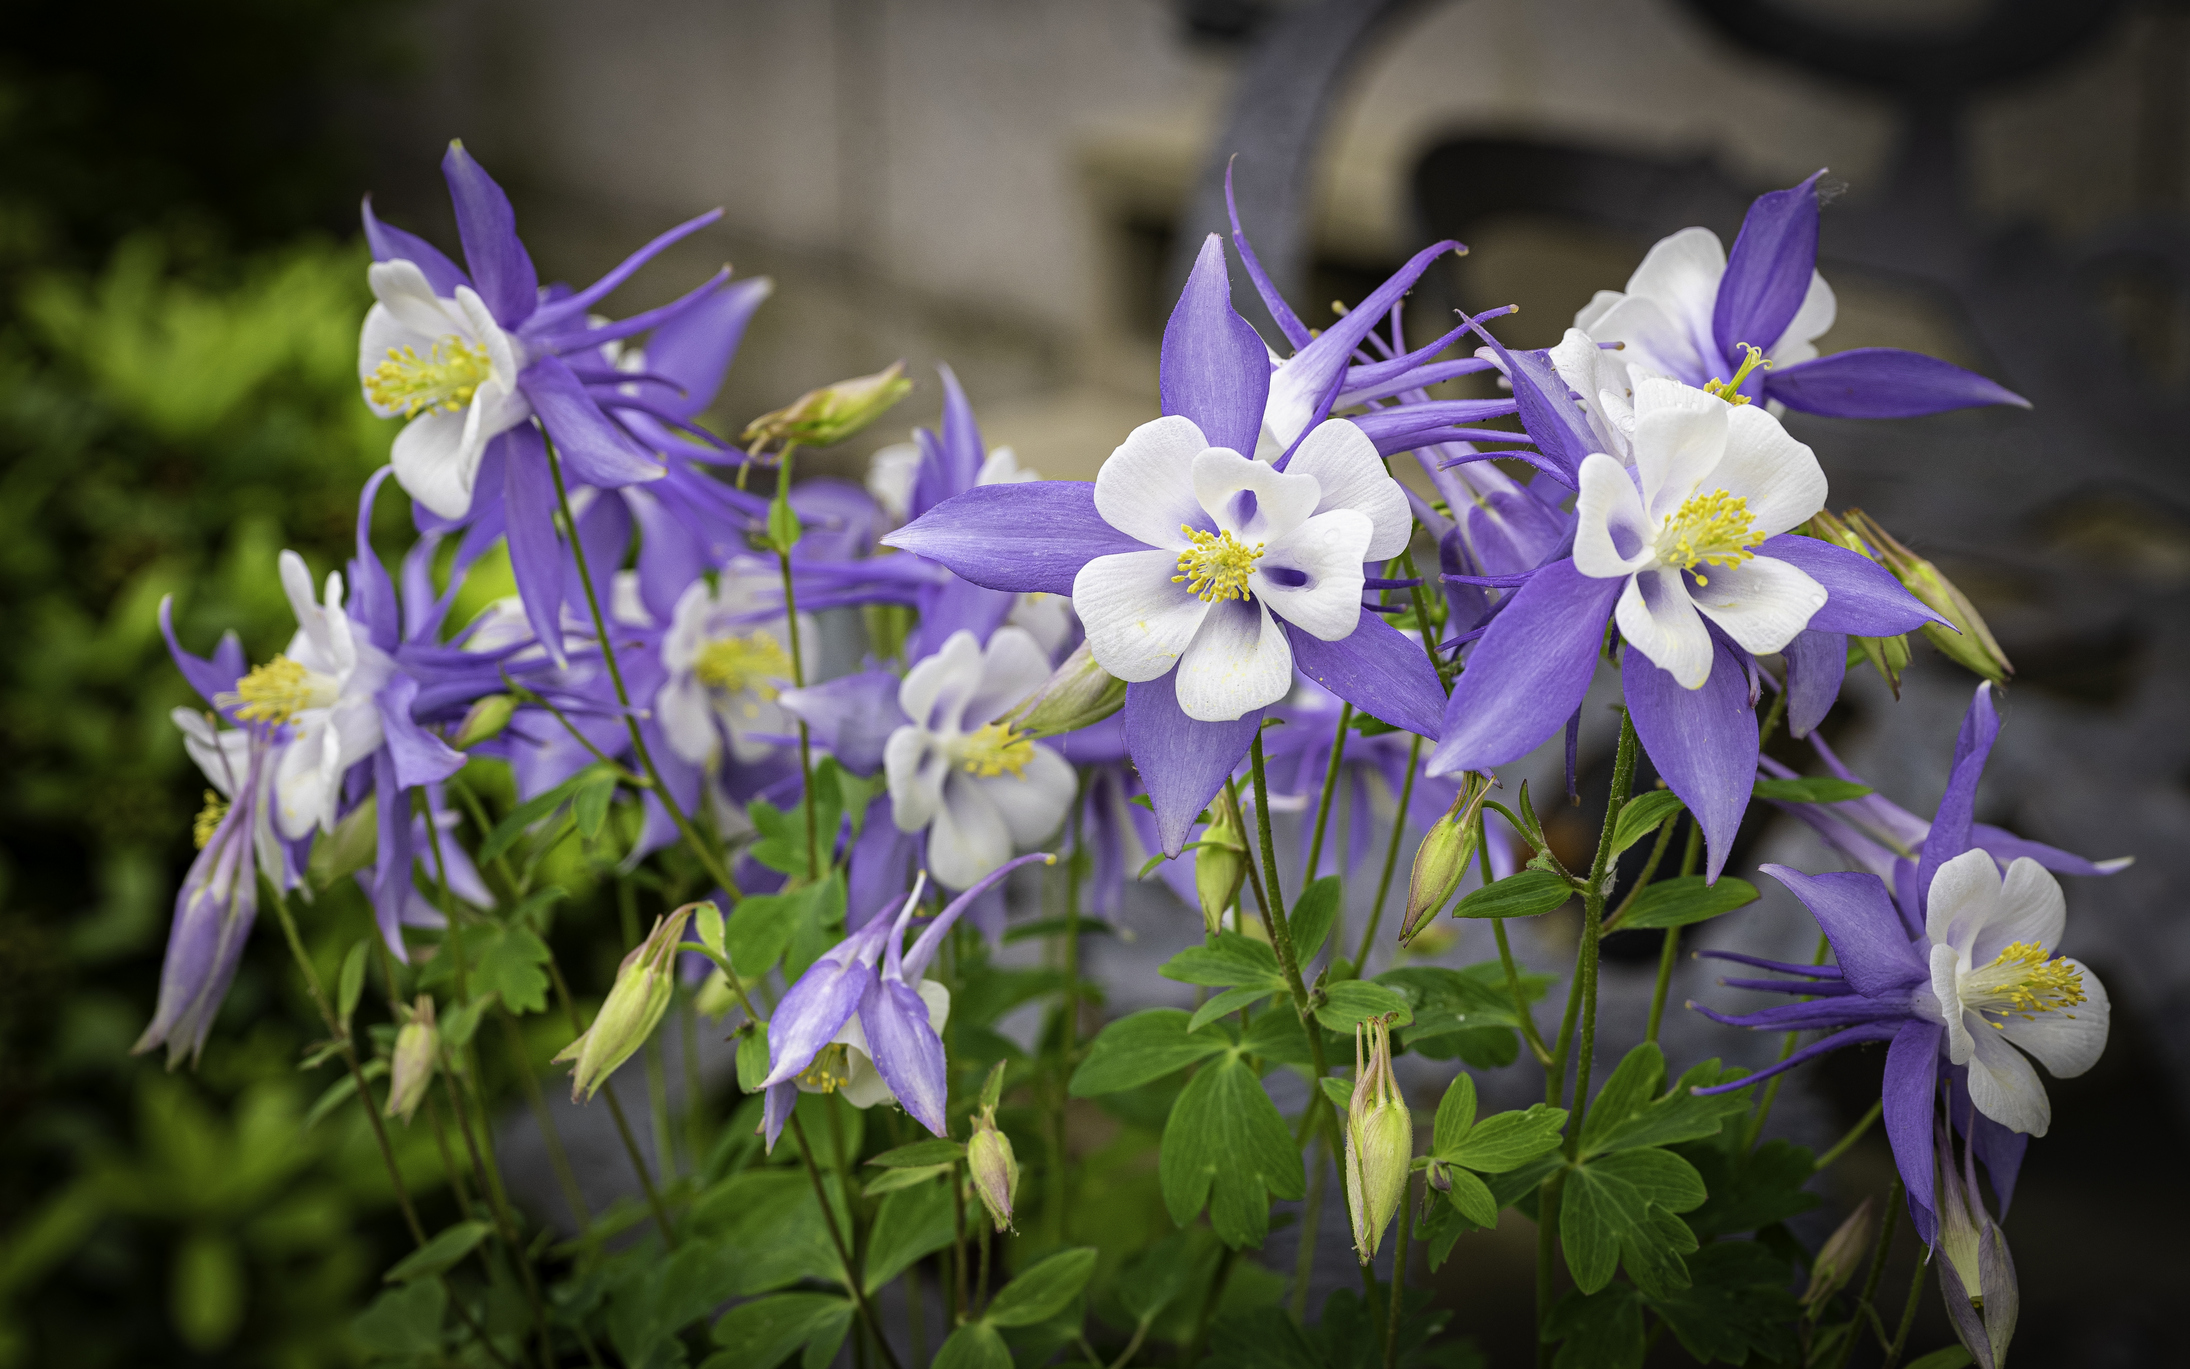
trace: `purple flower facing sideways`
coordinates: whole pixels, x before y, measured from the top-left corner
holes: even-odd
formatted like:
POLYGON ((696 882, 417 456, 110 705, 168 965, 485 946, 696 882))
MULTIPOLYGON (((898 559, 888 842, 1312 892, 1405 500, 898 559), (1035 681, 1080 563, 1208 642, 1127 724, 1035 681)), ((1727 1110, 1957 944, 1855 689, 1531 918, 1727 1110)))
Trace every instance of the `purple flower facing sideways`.
POLYGON ((894 919, 877 917, 822 956, 785 992, 768 1024, 770 1070, 762 1085, 766 1092, 763 1127, 770 1150, 787 1122, 798 1091, 844 1092, 851 1103, 865 1107, 891 1095, 936 1136, 946 1135, 947 1070, 939 1029, 948 1014, 949 995, 941 985, 924 983, 925 973, 950 928, 978 897, 1019 866, 1055 858, 1040 852, 1010 861, 978 881, 929 924, 908 952, 902 939, 921 900, 923 877, 894 919))

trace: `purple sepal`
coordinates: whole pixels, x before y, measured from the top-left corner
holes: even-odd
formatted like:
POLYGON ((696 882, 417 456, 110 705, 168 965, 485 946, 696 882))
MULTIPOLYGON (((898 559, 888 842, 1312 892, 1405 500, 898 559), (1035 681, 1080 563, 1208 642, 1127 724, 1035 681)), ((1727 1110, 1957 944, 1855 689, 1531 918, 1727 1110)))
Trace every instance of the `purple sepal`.
POLYGON ((1123 711, 1128 749, 1152 803, 1164 854, 1177 856, 1185 844, 1189 830, 1245 755, 1263 719, 1264 710, 1256 709, 1231 722, 1200 722, 1187 717, 1176 702, 1175 671, 1149 681, 1129 684, 1123 711))
POLYGON ((1847 635, 1813 629, 1798 633, 1783 651, 1787 672, 1787 719, 1791 737, 1805 738, 1819 725, 1837 699, 1846 675, 1847 635))
POLYGON ((648 340, 646 351, 648 368, 681 383, 682 394, 657 405, 678 418, 688 420, 698 415, 713 401, 753 314, 768 296, 773 285, 764 277, 729 283, 681 315, 662 323, 648 340))
POLYGON ((208 705, 227 716, 227 710, 217 701, 220 695, 234 693, 237 682, 248 668, 239 637, 232 629, 223 633, 210 660, 196 656, 180 646, 172 624, 172 595, 163 596, 158 612, 159 626, 177 668, 208 705))
POLYGON ((436 247, 418 236, 380 221, 373 212, 370 194, 366 194, 361 205, 361 217, 368 246, 374 261, 407 260, 419 268, 436 296, 452 299, 457 286, 471 283, 460 269, 436 247))
POLYGON ((857 775, 870 776, 882 767, 885 745, 891 732, 908 722, 897 701, 901 682, 893 673, 875 667, 813 686, 783 692, 778 699, 784 709, 808 724, 814 742, 828 750, 846 769, 857 775))
POLYGON ((923 459, 916 478, 911 507, 916 514, 953 495, 973 489, 986 456, 985 444, 969 401, 950 367, 939 364, 937 369, 944 389, 942 419, 939 431, 922 436, 931 440, 921 441, 923 459))
POLYGON ((937 1136, 946 1135, 945 1102, 947 1078, 944 1047, 928 1021, 926 1003, 917 991, 902 981, 886 977, 869 984, 858 1010, 872 1061, 891 1092, 914 1118, 937 1136))
POLYGON ((1887 1051, 1882 1087, 1883 1119, 1895 1161, 1905 1183, 1910 1213, 1920 1239, 1928 1246, 1935 1239, 1937 1227, 1933 1137, 1934 1108, 1943 1025, 1913 1019, 1900 1027, 1887 1051))
POLYGON ((472 280, 496 320, 505 328, 513 328, 528 318, 538 306, 538 275, 515 229, 514 214, 507 196, 459 142, 452 142, 441 164, 451 195, 461 241, 472 280))
POLYGON ((1583 461, 1599 445, 1570 398, 1571 393, 1552 365, 1546 351, 1513 353, 1479 325, 1476 332, 1486 341, 1512 385, 1519 418, 1548 464, 1539 467, 1571 489, 1578 488, 1578 472, 1583 461))
MULTIPOLYGON (((1443 240, 1419 251, 1409 261, 1332 325, 1323 331, 1285 363, 1285 380, 1295 393, 1313 394, 1317 399, 1296 442, 1328 415, 1332 403, 1344 385, 1348 364, 1362 342, 1403 298, 1437 257, 1460 248, 1456 241, 1443 240)), ((1282 470, 1289 454, 1276 463, 1282 470)))
POLYGON ((589 621, 590 613, 585 590, 585 580, 580 574, 576 556, 582 555, 597 593, 606 597, 630 545, 634 519, 629 505, 622 497, 606 496, 594 498, 574 520, 573 555, 563 562, 565 603, 577 621, 589 621))
MULTIPOLYGON (((1809 1061, 1847 1046, 1866 1042, 1892 1039, 1900 1028, 1892 1021, 1864 1021, 1835 1032, 1754 1073, 1734 1081, 1691 1090, 1698 1096, 1714 1096, 1739 1090, 1786 1072, 1809 1061)), ((1690 1003, 1703 1016, 1724 1023, 1744 1026, 1746 1019, 1731 1018, 1690 1003)), ((1789 1005, 1798 1008, 1810 1005, 1789 1005)))
POLYGON ((395 960, 409 963, 401 932, 402 919, 414 895, 412 876, 415 854, 411 844, 411 805, 407 793, 397 781, 393 756, 385 746, 370 757, 372 783, 377 796, 375 817, 377 839, 371 892, 378 929, 395 960))
POLYGON ((851 851, 847 895, 847 929, 857 931, 901 902, 923 857, 925 832, 906 833, 897 828, 892 817, 892 802, 886 793, 870 802, 859 836, 851 851))
POLYGON ((1862 995, 1883 996, 1928 981, 1929 965, 1909 941, 1882 881, 1872 874, 1839 872, 1812 876, 1779 864, 1765 864, 1759 869, 1792 891, 1816 919, 1830 941, 1846 982, 1862 995))
POLYGON ((1363 613, 1354 632, 1338 642, 1325 642, 1287 623, 1285 627, 1297 670, 1364 712, 1384 722, 1434 740, 1441 729, 1445 698, 1435 669, 1430 665, 1422 645, 1372 614, 1363 613))
POLYGON ((1163 414, 1187 416, 1200 429, 1208 445, 1251 455, 1256 451, 1270 384, 1269 353, 1260 336, 1231 306, 1229 278, 1220 237, 1209 233, 1164 332, 1160 362, 1160 389, 1163 414))
POLYGON ((1958 732, 1951 774, 1921 849, 1915 879, 1920 915, 1928 904, 1928 891, 1938 867, 1971 848, 1973 811, 1977 787, 2000 725, 1989 682, 1980 681, 1958 732))
POLYGON ((413 721, 412 706, 419 692, 419 682, 408 675, 399 673, 390 678, 378 697, 386 748, 392 759, 395 784, 405 789, 445 780, 462 769, 467 758, 413 721))
POLYGON ((1829 418, 1903 418, 1989 405, 2031 406, 2027 399, 1986 378, 1942 360, 1899 348, 1856 348, 1766 372, 1762 393, 1792 409, 1829 418))
POLYGON ((770 1153, 788 1122, 796 1105, 798 1094, 795 1083, 787 1081, 765 1088, 764 1093, 763 1131, 765 1152, 770 1153))
POLYGON ((1314 334, 1298 317, 1276 288, 1252 248, 1241 224, 1234 193, 1232 164, 1228 161, 1225 178, 1225 195, 1232 240, 1255 288, 1277 325, 1296 351, 1305 347, 1313 340, 1314 334))
POLYGON ((1858 553, 1816 538, 1782 533, 1765 540, 1755 548, 1760 556, 1781 560, 1800 569, 1826 589, 1829 599, 1808 621, 1810 630, 1866 636, 1888 636, 1918 629, 1928 623, 1951 624, 1911 595, 1888 570, 1858 553))
POLYGON ((521 387, 553 440, 569 480, 608 489, 658 479, 665 467, 635 446, 627 435, 609 420, 575 374, 558 356, 542 355, 533 360, 520 377, 521 387))
POLYGON ((1707 842, 1706 880, 1713 883, 1720 875, 1753 790, 1759 751, 1758 731, 1744 667, 1724 642, 1716 643, 1712 670, 1701 688, 1689 690, 1631 646, 1623 650, 1622 690, 1640 741, 1661 776, 1695 816, 1707 842))
POLYGON ((512 574, 523 607, 536 638, 558 668, 566 663, 560 614, 564 595, 563 547, 555 525, 557 506, 543 442, 536 428, 526 424, 512 432, 515 441, 507 463, 503 501, 512 574))
POLYGON ((1089 560, 1104 555, 1148 550, 1142 543, 1116 530, 1095 511, 1092 482, 1035 481, 978 487, 938 504, 913 522, 881 539, 883 543, 933 560, 967 580, 990 589, 1071 595, 1074 577, 1089 560))
POLYGON ((1762 195, 1750 206, 1719 283, 1713 313, 1713 341, 1725 364, 1738 369, 1743 343, 1771 353, 1801 307, 1815 271, 1819 216, 1816 186, 1822 170, 1795 187, 1762 195))
POLYGON ((1581 704, 1594 674, 1605 625, 1625 581, 1587 577, 1569 559, 1552 563, 1503 601, 1501 609, 1475 647, 1445 707, 1442 738, 1431 756, 1426 772, 1433 776, 1488 769, 1522 757, 1559 729, 1581 704))
MULTIPOLYGON (((656 236, 586 288, 572 293, 559 285, 550 290, 555 298, 538 306, 528 320, 528 333, 538 337, 561 329, 568 320, 583 321, 588 311, 636 274, 639 269, 671 245, 721 219, 724 211, 719 208, 700 214, 656 236)), ((666 369, 657 364, 660 359, 655 345, 662 341, 659 333, 646 350, 650 370, 667 375, 666 369)), ((767 292, 766 281, 746 283, 760 285, 763 297, 767 292)), ((735 325, 742 331, 742 319, 735 325)))
POLYGON ((770 1086, 788 1081, 805 1069, 853 1015, 876 978, 874 966, 892 926, 888 920, 877 919, 845 939, 813 963, 785 993, 771 1017, 769 1034, 770 1070, 762 1085, 770 1086))

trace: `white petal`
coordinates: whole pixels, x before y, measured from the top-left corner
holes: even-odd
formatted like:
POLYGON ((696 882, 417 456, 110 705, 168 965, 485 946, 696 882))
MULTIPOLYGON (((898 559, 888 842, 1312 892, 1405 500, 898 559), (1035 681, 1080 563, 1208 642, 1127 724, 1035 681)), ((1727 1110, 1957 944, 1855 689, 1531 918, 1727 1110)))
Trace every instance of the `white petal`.
POLYGON ((1626 432, 1632 428, 1632 382, 1626 364, 1618 352, 1604 348, 1579 327, 1568 329, 1561 343, 1548 353, 1563 382, 1580 398, 1578 407, 1591 426, 1599 444, 1597 449, 1618 458, 1624 466, 1631 458, 1626 432))
POLYGON ((1977 1110, 2013 1131, 2044 1137, 2050 1125, 2050 1103, 2044 1086, 2028 1059, 2003 1038, 2003 1033, 1987 1025, 1971 1027, 1975 1047, 1968 1064, 1968 1088, 1977 1110))
POLYGON ((2054 876, 2029 857, 2018 857, 2007 867, 1993 918, 1977 930, 1969 948, 1973 965, 1990 964, 2010 942, 2034 943, 2050 955, 2065 927, 2065 899, 2060 885, 2054 876))
POLYGON ((1574 554, 1575 569, 1595 578, 1613 578, 1628 575, 1654 562, 1658 524, 1647 516, 1632 477, 1615 457, 1596 452, 1586 457, 1580 469, 1574 554))
MULTIPOLYGON (((392 353, 406 347, 416 350, 430 346, 434 340, 401 323, 386 305, 375 303, 368 311, 361 330, 359 352, 359 374, 362 388, 392 353)), ((367 390, 364 403, 376 416, 384 418, 398 416, 404 411, 400 406, 384 406, 374 401, 367 390)))
POLYGON ((1010 829, 996 801, 964 771, 953 771, 942 784, 942 803, 930 829, 927 851, 928 869, 941 884, 952 889, 965 889, 1010 859, 1012 844, 1010 829))
POLYGON ((1699 358, 1710 359, 1715 351, 1712 323, 1719 286, 1726 267, 1725 250, 1715 233, 1704 227, 1689 227, 1657 242, 1627 282, 1627 294, 1654 301, 1676 325, 1682 328, 1699 358))
POLYGON ((513 388, 518 374, 527 362, 519 350, 522 344, 502 329, 481 297, 468 286, 460 285, 456 288, 455 301, 468 327, 467 331, 488 352, 492 377, 513 388))
POLYGON ((967 777, 970 782, 984 790, 1000 812, 1016 848, 1032 848, 1058 831, 1077 792, 1077 776, 1072 766, 1050 747, 1037 743, 1032 757, 1019 776, 967 777))
POLYGON ((1615 618, 1625 641, 1686 688, 1698 689, 1708 680, 1713 664, 1713 643, 1678 571, 1664 566, 1638 573, 1628 583, 1616 605, 1615 618))
POLYGON ((674 672, 656 695, 656 718, 672 751, 689 765, 703 766, 714 758, 718 742, 705 689, 689 671, 674 672))
POLYGON ((1135 428, 1098 471, 1094 485, 1094 499, 1098 513, 1115 528, 1154 547, 1182 548, 1188 540, 1180 531, 1181 524, 1203 525, 1207 520, 1194 496, 1193 461, 1208 445, 1196 424, 1182 416, 1167 416, 1135 428))
POLYGON ((1338 641, 1350 635, 1358 625, 1365 580, 1362 563, 1374 531, 1369 517, 1354 509, 1339 509, 1317 515, 1269 547, 1249 577, 1249 589, 1272 612, 1324 641, 1338 641))
POLYGON ((1973 1031, 1990 1030, 1982 1026, 1982 1019, 1964 1009, 1959 992, 1960 955, 1951 944, 1935 943, 1930 948, 1928 968, 1934 998, 1939 1005, 1940 1019, 1946 1030, 1945 1044, 1950 1062, 1959 1065, 1967 1064, 1972 1057, 1974 1046, 1973 1031))
POLYGON ((2008 1017, 2000 1030, 2009 1042, 2030 1053, 2056 1077, 2071 1079, 2089 1070, 2103 1053, 2110 1026, 2110 1001, 2101 981, 2079 962, 2070 961, 2082 972, 2086 1001, 2071 1009, 2051 1011, 2028 1018, 2008 1017))
POLYGON ((1814 271, 1801 306, 1780 337, 1767 351, 1771 360, 1780 366, 1815 357, 1814 340, 1830 329, 1837 318, 1837 297, 1821 274, 1814 271))
POLYGON ((1995 919, 2002 881, 1990 854, 1974 848, 1942 864, 1936 871, 1926 898, 1926 931, 1933 943, 1953 946, 1967 964, 1971 945, 1977 933, 1995 919))
POLYGON ((1292 679, 1292 654, 1282 629, 1269 610, 1256 602, 1232 600, 1213 605, 1202 627, 1181 658, 1175 687, 1180 708, 1191 719, 1209 722, 1236 720, 1247 712, 1283 699, 1292 679))
POLYGON ((940 732, 957 732, 966 701, 979 689, 982 667, 981 646, 969 630, 955 631, 936 652, 914 665, 900 684, 899 704, 906 717, 920 727, 940 732))
POLYGON ((1825 506, 1828 480, 1811 449, 1788 434, 1776 419, 1757 405, 1727 406, 1727 432, 1723 456, 1706 483, 1744 498, 1759 535, 1775 535, 1801 524, 1825 506))
POLYGON ((1594 335, 1596 325, 1615 306, 1626 297, 1624 292, 1599 289, 1594 293, 1589 303, 1577 312, 1574 319, 1573 329, 1594 335))
POLYGON ((1623 343, 1623 358, 1632 366, 1639 365, 1653 373, 1700 381, 1710 379, 1708 354, 1699 352, 1690 332, 1655 301, 1635 295, 1624 295, 1586 329, 1596 341, 1623 343))
POLYGON ((452 301, 436 296, 421 269, 407 259, 373 263, 368 269, 368 282, 380 307, 384 308, 396 323, 428 342, 438 341, 452 333, 469 337, 461 312, 452 306, 452 301))
POLYGON ((962 724, 966 731, 995 720, 1046 682, 1052 670, 1050 659, 1031 634, 1021 627, 1002 626, 993 631, 983 657, 981 678, 977 690, 969 697, 963 713, 962 724))
POLYGON ((939 1035, 948 1019, 951 1003, 949 988, 938 981, 924 979, 915 987, 927 1008, 929 1024, 939 1035))
POLYGON ((1736 566, 1700 565, 1694 569, 1697 582, 1688 591, 1697 608, 1719 626, 1744 649, 1761 656, 1783 650, 1827 601, 1827 591, 1805 572, 1789 563, 1768 557, 1755 557, 1736 566))
POLYGON ((1182 584, 1172 582, 1178 571, 1176 554, 1165 549, 1097 557, 1083 566, 1074 580, 1073 604, 1085 628, 1092 656, 1109 674, 1129 682, 1152 680, 1170 671, 1193 638, 1211 607, 1182 584))
POLYGON ((398 484, 414 499, 445 519, 461 518, 469 511, 481 450, 477 445, 466 454, 464 438, 469 413, 455 414, 439 409, 420 414, 397 433, 390 456, 398 484))
POLYGON ((378 750, 383 742, 383 722, 376 702, 370 694, 346 696, 330 710, 330 733, 334 740, 334 767, 337 777, 347 771, 349 766, 378 750))
POLYGON ((1390 476, 1371 439, 1349 420, 1335 419, 1322 423, 1305 438, 1286 466, 1286 474, 1310 476, 1316 480, 1321 496, 1313 511, 1318 514, 1342 508, 1356 509, 1369 517, 1374 529, 1365 558, 1382 560, 1397 556, 1407 548, 1414 522, 1403 488, 1390 476))
MULTIPOLYGON (((309 571, 300 555, 285 548, 276 560, 283 591, 299 624, 299 634, 321 657, 316 661, 299 661, 308 668, 326 670, 335 654, 335 646, 314 592, 309 571)), ((292 653, 293 660, 302 653, 292 653)))
POLYGON ((283 836, 291 840, 305 837, 318 825, 322 813, 329 805, 337 776, 328 773, 330 737, 323 717, 304 723, 282 753, 274 788, 278 825, 283 836))
POLYGON ((1192 467, 1194 492, 1201 507, 1219 530, 1230 532, 1248 544, 1271 542, 1303 524, 1316 509, 1321 497, 1319 484, 1312 475, 1276 471, 1272 466, 1224 448, 1208 448, 1196 456, 1192 467))
POLYGON ((1660 525, 1701 487, 1707 486, 1725 451, 1728 414, 1732 406, 1702 391, 1661 377, 1641 381, 1636 385, 1634 451, 1645 509, 1653 522, 1660 525))
POLYGON ((885 1081, 865 1050, 861 1048, 849 1052, 847 1079, 837 1088, 838 1095, 850 1106, 863 1110, 892 1101, 893 1097, 885 1081))
POLYGON ((900 831, 917 832, 931 824, 940 806, 944 785, 952 764, 928 732, 909 724, 895 729, 885 743, 885 771, 887 788, 892 801, 892 819, 900 831))

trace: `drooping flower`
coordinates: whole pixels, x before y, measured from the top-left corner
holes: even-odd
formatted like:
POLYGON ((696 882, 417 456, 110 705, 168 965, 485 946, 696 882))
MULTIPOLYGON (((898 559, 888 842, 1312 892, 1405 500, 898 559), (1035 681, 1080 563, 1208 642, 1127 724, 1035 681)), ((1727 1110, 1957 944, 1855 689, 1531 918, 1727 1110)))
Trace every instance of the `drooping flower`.
MULTIPOLYGON (((667 677, 655 698, 663 731, 674 753, 692 765, 705 766, 716 760, 726 738, 733 758, 746 764, 764 757, 791 728, 777 699, 793 682, 789 618, 783 611, 782 579, 778 567, 755 557, 741 557, 722 568, 713 584, 695 578, 677 600, 673 621, 661 641, 660 654, 667 677)), ((817 628, 811 616, 801 612, 799 630, 804 644, 818 644, 817 628)))
POLYGON ((1821 170, 1797 186, 1758 197, 1748 212, 1730 256, 1710 229, 1689 227, 1655 244, 1621 292, 1601 291, 1575 317, 1575 327, 1595 342, 1622 345, 1605 366, 1668 377, 1699 388, 1737 376, 1750 347, 1768 364, 1740 378, 1737 392, 1815 414, 1853 418, 1906 417, 1974 406, 2004 404, 2028 407, 2027 401, 1985 378, 1929 356, 1893 348, 1859 348, 1819 358, 1815 340, 1831 327, 1838 311, 1835 296, 1816 268, 1821 170))
POLYGON ((658 920, 647 937, 629 951, 620 964, 612 987, 590 1026, 554 1057, 554 1062, 573 1062, 572 1102, 589 1100, 619 1067, 646 1042, 660 1022, 674 996, 676 961, 679 944, 695 905, 687 905, 658 920))

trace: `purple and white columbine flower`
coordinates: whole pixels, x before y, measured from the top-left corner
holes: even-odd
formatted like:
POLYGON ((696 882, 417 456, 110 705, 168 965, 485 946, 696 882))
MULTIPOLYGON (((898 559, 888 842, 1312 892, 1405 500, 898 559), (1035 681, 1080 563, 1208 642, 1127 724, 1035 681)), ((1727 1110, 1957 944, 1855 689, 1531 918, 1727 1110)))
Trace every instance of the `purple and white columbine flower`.
MULTIPOLYGON (((754 557, 742 557, 723 567, 711 586, 705 578, 694 580, 680 595, 659 652, 667 677, 655 699, 660 725, 672 750, 690 765, 707 766, 719 756, 726 736, 733 760, 748 764, 766 757, 790 728, 777 697, 793 683, 789 619, 783 612, 782 581, 778 567, 754 557)), ((814 620, 801 613, 799 628, 803 642, 818 641, 814 620)))
POLYGON ((346 612, 344 584, 340 571, 327 575, 323 603, 314 603, 309 572, 297 552, 284 550, 278 559, 282 585, 299 625, 286 651, 239 680, 231 703, 242 720, 289 724, 291 739, 280 757, 275 784, 276 808, 283 837, 293 840, 309 836, 314 829, 333 831, 341 782, 350 767, 383 746, 384 732, 378 698, 393 673, 393 661, 352 625, 346 612))

